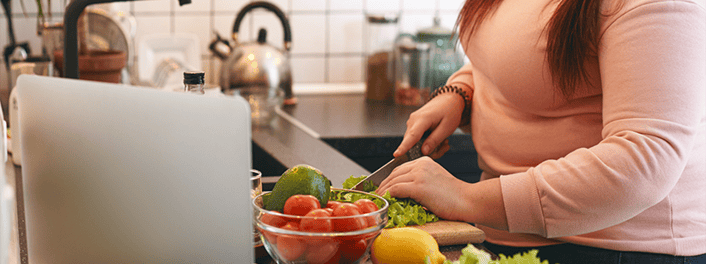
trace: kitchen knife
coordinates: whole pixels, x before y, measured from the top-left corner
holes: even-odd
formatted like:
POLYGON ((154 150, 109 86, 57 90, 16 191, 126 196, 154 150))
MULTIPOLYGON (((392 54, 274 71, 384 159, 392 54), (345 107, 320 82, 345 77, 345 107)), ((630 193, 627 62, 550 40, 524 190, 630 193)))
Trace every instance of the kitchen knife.
POLYGON ((383 180, 387 178, 393 170, 395 168, 400 165, 404 163, 418 158, 422 156, 421 149, 422 144, 424 139, 417 142, 408 152, 401 156, 395 158, 390 161, 381 167, 354 186, 352 189, 355 190, 363 191, 363 187, 365 186, 365 182, 372 182, 375 186, 379 186, 383 180))

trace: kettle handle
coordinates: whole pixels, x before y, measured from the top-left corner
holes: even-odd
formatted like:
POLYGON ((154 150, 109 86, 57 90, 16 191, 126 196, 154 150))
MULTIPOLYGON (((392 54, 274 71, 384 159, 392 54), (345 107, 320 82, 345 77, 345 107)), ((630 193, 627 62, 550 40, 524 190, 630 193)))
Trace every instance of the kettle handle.
POLYGON ((238 14, 235 21, 233 28, 233 32, 232 39, 237 43, 239 27, 246 14, 250 11, 256 8, 263 8, 267 9, 275 14, 280 20, 283 26, 284 30, 284 47, 288 52, 291 48, 291 31, 289 23, 283 11, 273 4, 268 2, 262 1, 257 1, 249 4, 244 7, 238 14))

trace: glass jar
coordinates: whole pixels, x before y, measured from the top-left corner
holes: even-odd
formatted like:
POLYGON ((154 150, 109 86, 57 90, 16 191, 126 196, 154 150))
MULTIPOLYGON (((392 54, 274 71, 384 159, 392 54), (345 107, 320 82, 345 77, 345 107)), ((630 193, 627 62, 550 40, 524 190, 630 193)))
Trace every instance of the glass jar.
POLYGON ((399 105, 420 106, 429 100, 431 89, 431 84, 429 76, 429 65, 430 45, 427 43, 417 42, 410 38, 403 38, 396 44, 395 53, 395 64, 396 70, 395 75, 394 98, 394 102, 399 105))
POLYGON ((398 34, 398 17, 396 14, 376 15, 367 15, 367 29, 366 27, 367 38, 366 55, 367 53, 366 85, 365 96, 367 99, 381 101, 392 101, 394 85, 394 68, 393 64, 394 60, 393 54, 394 42, 398 34))
POLYGON ((438 14, 434 19, 432 27, 422 29, 417 32, 417 39, 421 42, 425 42, 431 44, 430 57, 430 64, 429 75, 432 91, 444 85, 449 77, 463 66, 463 54, 457 51, 455 46, 457 39, 452 30, 442 27, 438 14))

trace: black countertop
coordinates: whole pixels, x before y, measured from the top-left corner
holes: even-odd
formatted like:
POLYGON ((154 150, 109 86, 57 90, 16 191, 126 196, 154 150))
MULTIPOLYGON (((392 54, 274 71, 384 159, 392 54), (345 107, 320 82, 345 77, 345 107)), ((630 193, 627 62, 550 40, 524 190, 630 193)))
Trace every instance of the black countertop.
MULTIPOLYGON (((347 94, 299 95, 297 105, 283 107, 270 126, 253 127, 253 168, 263 171, 265 185, 274 183, 285 169, 300 164, 308 164, 321 170, 332 182, 333 186, 341 186, 343 181, 352 175, 366 175, 393 158, 392 153, 400 143, 406 129, 406 121, 410 114, 419 108, 367 100, 362 93, 347 94)), ((469 135, 459 131, 450 137, 451 150, 443 157, 437 161, 458 177, 468 181, 475 181, 480 172, 477 168, 475 151, 469 135)))

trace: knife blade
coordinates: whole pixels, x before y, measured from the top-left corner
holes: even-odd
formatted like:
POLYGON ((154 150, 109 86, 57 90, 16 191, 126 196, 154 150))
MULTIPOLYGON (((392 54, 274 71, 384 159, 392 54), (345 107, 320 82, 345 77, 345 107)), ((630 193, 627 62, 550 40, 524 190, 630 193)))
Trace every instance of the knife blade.
POLYGON ((355 190, 363 191, 364 183, 367 182, 372 182, 375 186, 379 186, 390 174, 394 169, 400 165, 409 161, 414 160, 422 156, 421 149, 422 144, 424 140, 420 140, 409 150, 405 154, 395 158, 390 161, 381 167, 354 186, 352 189, 355 190))

